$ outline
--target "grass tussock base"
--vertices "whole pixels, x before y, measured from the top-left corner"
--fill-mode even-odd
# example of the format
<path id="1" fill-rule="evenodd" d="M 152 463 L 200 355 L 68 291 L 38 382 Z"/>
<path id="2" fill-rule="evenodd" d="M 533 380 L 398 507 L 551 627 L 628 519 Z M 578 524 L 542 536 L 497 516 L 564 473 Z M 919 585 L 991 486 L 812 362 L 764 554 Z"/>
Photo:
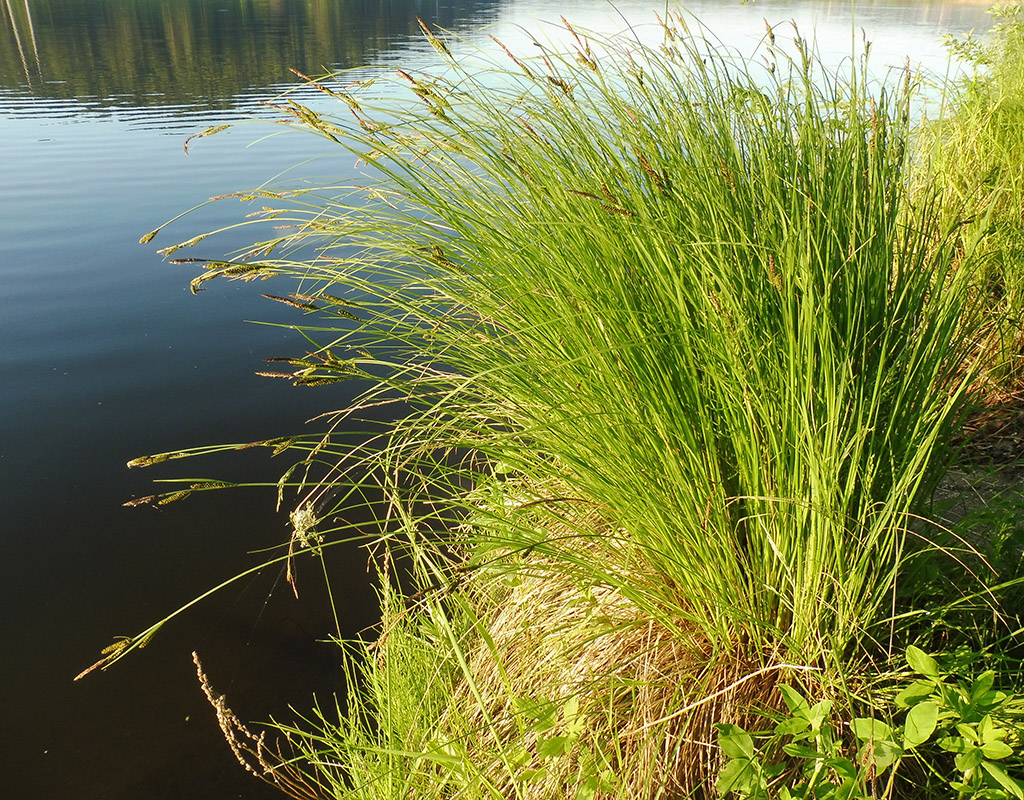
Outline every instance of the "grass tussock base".
<path id="1" fill-rule="evenodd" d="M 607 587 L 585 589 L 550 574 L 551 565 L 523 564 L 524 573 L 539 571 L 493 602 L 499 610 L 484 622 L 486 631 L 468 652 L 467 668 L 473 682 L 460 683 L 452 698 L 453 705 L 472 710 L 466 721 L 478 752 L 505 750 L 514 741 L 530 755 L 526 786 L 521 772 L 510 774 L 497 763 L 491 781 L 502 796 L 545 797 L 574 795 L 578 787 L 606 772 L 604 788 L 614 787 L 621 796 L 686 796 L 703 783 L 721 767 L 714 725 L 720 723 L 751 724 L 749 709 L 775 707 L 774 674 L 793 675 L 787 664 L 767 669 L 745 662 L 715 660 L 705 642 L 681 637 Z M 528 726 L 524 737 L 516 713 L 556 722 L 555 734 L 568 740 L 557 758 L 545 758 L 544 744 L 551 734 L 545 724 Z M 720 687 L 711 695 L 693 689 L 703 686 Z M 565 708 L 571 707 L 571 719 L 565 719 Z M 503 721 L 490 727 L 487 720 Z"/>

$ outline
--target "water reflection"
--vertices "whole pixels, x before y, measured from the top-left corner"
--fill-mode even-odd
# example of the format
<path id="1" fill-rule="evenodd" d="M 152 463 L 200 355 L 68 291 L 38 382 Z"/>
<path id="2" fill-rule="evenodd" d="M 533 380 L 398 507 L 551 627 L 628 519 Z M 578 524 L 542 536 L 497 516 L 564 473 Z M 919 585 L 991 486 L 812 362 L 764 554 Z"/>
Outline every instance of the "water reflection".
<path id="1" fill-rule="evenodd" d="M 6 17 L 9 22 L 24 73 L 27 85 L 32 87 L 32 76 L 26 56 L 17 21 L 10 0 L 5 0 L 6 8 Z M 36 76 L 41 76 L 42 70 L 39 58 L 38 48 L 36 44 L 34 30 L 29 2 L 25 0 L 25 14 L 30 34 L 33 53 L 35 57 Z"/>
<path id="2" fill-rule="evenodd" d="M 417 32 L 416 17 L 447 27 L 456 27 L 465 20 L 485 21 L 498 0 L 2 0 L 3 31 L 0 35 L 0 91 L 9 97 L 55 100 L 86 100 L 90 109 L 141 107 L 227 108 L 239 96 L 292 80 L 289 67 L 314 73 L 366 64 L 394 42 Z"/>
<path id="3" fill-rule="evenodd" d="M 238 110 L 259 114 L 259 103 L 274 93 L 273 87 L 294 85 L 293 68 L 311 74 L 372 64 L 418 40 L 417 17 L 449 29 L 475 29 L 492 22 L 504 30 L 529 20 L 567 15 L 577 24 L 606 30 L 624 27 L 623 19 L 654 21 L 647 1 L 626 0 L 603 4 L 585 0 L 564 0 L 555 11 L 543 0 L 215 0 L 0 0 L 0 115 L 65 119 L 87 113 L 112 115 L 131 124 L 150 125 L 159 116 L 159 128 L 177 129 L 193 111 L 225 112 L 203 121 L 206 125 L 238 118 Z M 851 15 L 874 34 L 899 29 L 902 35 L 887 37 L 901 63 L 906 52 L 942 55 L 938 33 L 984 25 L 986 0 L 952 3 L 929 0 L 862 0 L 856 4 L 798 0 L 767 0 L 742 7 L 718 0 L 691 0 L 686 6 L 715 33 L 759 39 L 762 15 L 775 23 L 793 16 L 822 23 L 818 39 L 834 39 L 849 53 Z M 751 27 L 738 26 L 739 19 L 751 20 Z"/>

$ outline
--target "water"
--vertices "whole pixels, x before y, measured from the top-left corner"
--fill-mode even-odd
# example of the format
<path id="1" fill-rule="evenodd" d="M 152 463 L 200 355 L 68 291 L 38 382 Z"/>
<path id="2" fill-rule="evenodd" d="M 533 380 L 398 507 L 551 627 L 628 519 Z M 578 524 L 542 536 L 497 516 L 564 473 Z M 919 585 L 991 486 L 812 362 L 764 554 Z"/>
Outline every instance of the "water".
<path id="1" fill-rule="evenodd" d="M 296 602 L 275 570 L 238 584 L 169 625 L 148 648 L 109 671 L 71 682 L 116 635 L 135 633 L 226 577 L 258 562 L 252 551 L 283 541 L 288 529 L 269 492 L 205 494 L 164 508 L 123 508 L 124 500 L 154 492 L 152 479 L 182 476 L 274 480 L 282 467 L 254 451 L 194 463 L 175 462 L 150 471 L 128 471 L 124 462 L 141 454 L 213 442 L 240 442 L 297 432 L 313 414 L 345 405 L 348 389 L 301 390 L 253 375 L 266 357 L 301 352 L 302 342 L 288 329 L 244 323 L 244 319 L 289 323 L 292 311 L 259 298 L 266 285 L 215 283 L 196 297 L 188 292 L 189 268 L 165 264 L 138 236 L 210 196 L 252 187 L 303 161 L 291 174 L 342 174 L 350 165 L 313 137 L 281 136 L 250 145 L 261 134 L 245 127 L 182 147 L 185 137 L 213 124 L 270 114 L 260 103 L 291 84 L 290 66 L 314 75 L 325 68 L 428 60 L 431 52 L 417 35 L 417 15 L 483 43 L 482 25 L 513 45 L 527 41 L 517 28 L 563 15 L 581 25 L 652 35 L 647 3 L 539 2 L 284 0 L 0 0 L 0 410 L 0 538 L 7 568 L 0 589 L 0 756 L 6 798 L 256 798 L 277 796 L 235 766 L 193 677 L 190 652 L 201 652 L 211 679 L 245 720 L 287 715 L 289 703 L 301 711 L 340 686 L 334 650 L 320 641 L 332 628 L 313 575 Z M 729 43 L 749 53 L 763 34 L 763 17 L 775 23 L 794 17 L 816 30 L 823 51 L 839 56 L 864 26 L 877 63 L 901 65 L 906 54 L 939 73 L 946 67 L 938 36 L 986 26 L 984 5 L 918 2 L 858 2 L 853 24 L 848 3 L 709 3 L 689 6 Z M 336 591 L 347 635 L 373 623 L 374 605 L 363 553 L 351 547 L 335 556 Z M 165 244 L 236 220 L 243 209 L 230 201 L 205 208 L 153 244 Z M 239 232 L 195 255 L 216 255 L 247 242 Z"/>

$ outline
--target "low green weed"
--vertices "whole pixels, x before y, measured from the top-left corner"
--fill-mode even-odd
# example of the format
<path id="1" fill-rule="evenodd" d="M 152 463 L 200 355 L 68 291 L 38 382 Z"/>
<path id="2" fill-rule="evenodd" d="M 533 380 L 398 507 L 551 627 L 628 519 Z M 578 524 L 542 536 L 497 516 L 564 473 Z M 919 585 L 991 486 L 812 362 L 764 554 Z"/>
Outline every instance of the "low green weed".
<path id="1" fill-rule="evenodd" d="M 515 780 L 526 783 L 541 783 L 545 778 L 549 765 L 566 755 L 576 755 L 575 796 L 575 800 L 592 800 L 598 792 L 609 792 L 615 789 L 615 775 L 610 757 L 600 748 L 588 747 L 582 735 L 588 731 L 588 725 L 580 710 L 579 696 L 572 696 L 561 702 L 516 698 L 515 705 L 519 719 L 527 722 L 527 733 L 533 744 L 519 750 L 517 760 L 521 767 Z M 587 751 L 581 754 L 572 751 L 582 749 Z"/>
<path id="2" fill-rule="evenodd" d="M 807 800 L 871 800 L 892 795 L 900 763 L 909 758 L 927 778 L 931 791 L 924 796 L 954 796 L 960 799 L 1019 800 L 1024 797 L 1024 744 L 1019 716 L 1008 723 L 1006 713 L 1011 706 L 1020 706 L 1020 698 L 994 689 L 996 673 L 989 669 L 966 681 L 941 672 L 938 661 L 913 645 L 906 652 L 907 665 L 919 676 L 895 695 L 893 712 L 903 720 L 898 724 L 873 717 L 852 718 L 847 724 L 832 719 L 832 703 L 825 699 L 812 706 L 793 686 L 779 687 L 789 713 L 755 743 L 755 737 L 736 725 L 718 725 L 718 743 L 728 760 L 715 783 L 720 794 L 753 800 Z M 1017 771 L 1022 778 L 1012 777 L 1009 771 Z"/>

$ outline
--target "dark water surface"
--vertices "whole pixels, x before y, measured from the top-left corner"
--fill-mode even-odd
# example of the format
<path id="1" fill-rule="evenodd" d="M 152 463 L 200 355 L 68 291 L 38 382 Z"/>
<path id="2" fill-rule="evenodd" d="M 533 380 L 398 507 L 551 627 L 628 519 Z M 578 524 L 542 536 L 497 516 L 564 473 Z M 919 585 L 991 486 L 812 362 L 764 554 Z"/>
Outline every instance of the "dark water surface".
<path id="1" fill-rule="evenodd" d="M 429 50 L 417 35 L 417 15 L 483 42 L 481 25 L 515 43 L 516 27 L 559 16 L 608 31 L 650 21 L 646 3 L 545 2 L 447 0 L 0 0 L 0 540 L 6 568 L 0 588 L 0 796 L 7 798 L 257 798 L 277 796 L 237 768 L 195 683 L 190 652 L 201 652 L 211 679 L 243 719 L 289 718 L 288 704 L 302 711 L 340 687 L 335 651 L 321 642 L 333 625 L 314 575 L 303 583 L 302 600 L 295 601 L 275 570 L 235 585 L 168 625 L 151 645 L 109 671 L 71 682 L 115 636 L 135 633 L 227 577 L 259 562 L 253 551 L 285 541 L 289 530 L 269 491 L 209 493 L 166 507 L 123 508 L 124 500 L 154 492 L 152 479 L 182 476 L 274 480 L 282 467 L 254 451 L 196 462 L 173 462 L 157 471 L 128 471 L 124 462 L 138 455 L 198 444 L 247 441 L 300 431 L 306 418 L 345 405 L 348 389 L 302 390 L 255 376 L 265 357 L 301 353 L 302 341 L 286 328 L 246 324 L 244 320 L 294 322 L 291 310 L 259 297 L 274 286 L 222 283 L 192 297 L 189 267 L 164 264 L 155 248 L 237 220 L 247 209 L 231 201 L 206 207 L 145 248 L 139 235 L 209 197 L 256 186 L 297 164 L 292 174 L 344 175 L 353 165 L 312 137 L 285 135 L 257 142 L 258 130 L 247 126 L 181 148 L 185 137 L 210 125 L 269 113 L 260 103 L 291 83 L 290 66 L 312 74 L 328 68 L 428 60 Z M 763 33 L 762 17 L 816 26 L 823 49 L 846 52 L 859 25 L 875 41 L 876 58 L 899 65 L 905 56 L 943 70 L 939 35 L 987 25 L 983 5 L 916 2 L 859 3 L 853 24 L 848 3 L 718 3 L 690 4 L 722 38 L 749 50 Z M 346 635 L 371 624 L 376 612 L 361 550 L 340 548 L 333 558 L 334 588 Z M 247 242 L 242 233 L 227 235 L 197 255 L 218 256 Z"/>

